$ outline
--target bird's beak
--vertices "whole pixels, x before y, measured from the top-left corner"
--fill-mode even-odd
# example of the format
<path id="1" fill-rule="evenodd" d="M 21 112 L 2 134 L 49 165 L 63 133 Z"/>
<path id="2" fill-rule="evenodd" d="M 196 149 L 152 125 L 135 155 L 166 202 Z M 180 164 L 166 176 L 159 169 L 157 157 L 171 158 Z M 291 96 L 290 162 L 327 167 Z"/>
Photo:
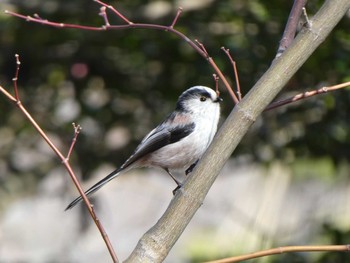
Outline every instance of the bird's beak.
<path id="1" fill-rule="evenodd" d="M 223 101 L 224 100 L 220 97 L 217 97 L 217 99 L 213 101 L 216 103 L 219 103 Z"/>

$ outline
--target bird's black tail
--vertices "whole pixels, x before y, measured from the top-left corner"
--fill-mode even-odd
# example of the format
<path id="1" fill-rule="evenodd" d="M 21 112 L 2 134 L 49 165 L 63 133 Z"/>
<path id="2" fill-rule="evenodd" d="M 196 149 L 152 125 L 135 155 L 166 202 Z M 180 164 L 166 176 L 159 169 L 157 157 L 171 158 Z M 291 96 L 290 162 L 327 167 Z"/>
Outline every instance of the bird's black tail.
<path id="1" fill-rule="evenodd" d="M 118 176 L 124 169 L 123 168 L 119 168 L 115 170 L 98 182 L 86 191 L 85 193 L 87 196 L 92 194 L 98 190 L 103 186 L 114 178 Z M 72 208 L 77 204 L 82 201 L 82 197 L 80 196 L 79 196 L 68 205 L 65 210 L 66 211 Z"/>

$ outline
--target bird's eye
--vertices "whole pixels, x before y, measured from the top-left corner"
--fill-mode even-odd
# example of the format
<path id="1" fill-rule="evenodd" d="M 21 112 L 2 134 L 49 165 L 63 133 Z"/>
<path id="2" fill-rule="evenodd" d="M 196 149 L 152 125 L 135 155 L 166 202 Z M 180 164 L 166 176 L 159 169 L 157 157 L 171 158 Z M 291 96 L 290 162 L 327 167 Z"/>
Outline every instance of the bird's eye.
<path id="1" fill-rule="evenodd" d="M 205 102 L 207 98 L 205 96 L 201 96 L 200 99 L 200 101 L 204 102 L 204 100 Z"/>

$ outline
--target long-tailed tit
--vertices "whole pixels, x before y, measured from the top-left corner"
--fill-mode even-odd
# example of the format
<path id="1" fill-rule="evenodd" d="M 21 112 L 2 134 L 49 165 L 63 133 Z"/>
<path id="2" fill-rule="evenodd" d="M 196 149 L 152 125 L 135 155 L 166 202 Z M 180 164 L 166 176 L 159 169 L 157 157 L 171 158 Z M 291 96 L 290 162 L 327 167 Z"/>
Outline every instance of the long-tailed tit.
<path id="1" fill-rule="evenodd" d="M 176 182 L 178 186 L 174 191 L 182 185 L 172 174 L 169 170 L 176 169 L 187 169 L 186 174 L 192 171 L 197 162 L 202 156 L 211 142 L 216 132 L 220 114 L 220 108 L 219 104 L 222 100 L 215 91 L 207 87 L 201 86 L 194 86 L 181 94 L 177 102 L 175 110 L 165 118 L 165 120 L 149 133 L 141 142 L 134 152 L 121 167 L 117 169 L 98 182 L 85 192 L 87 196 L 94 193 L 104 185 L 122 173 L 134 168 L 143 167 L 159 167 L 165 170 L 172 178 Z M 67 210 L 73 207 L 83 199 L 79 197 L 68 205 Z"/>

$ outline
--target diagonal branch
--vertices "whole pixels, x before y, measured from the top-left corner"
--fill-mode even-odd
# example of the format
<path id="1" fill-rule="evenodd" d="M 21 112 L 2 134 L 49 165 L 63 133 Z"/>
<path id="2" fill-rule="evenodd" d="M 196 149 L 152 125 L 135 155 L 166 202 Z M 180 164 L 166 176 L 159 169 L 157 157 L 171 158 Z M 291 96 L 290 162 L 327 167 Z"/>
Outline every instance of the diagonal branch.
<path id="1" fill-rule="evenodd" d="M 227 50 L 225 47 L 221 47 L 221 48 L 225 53 L 229 59 L 232 65 L 235 78 L 235 80 L 237 88 L 236 92 L 239 100 L 242 100 L 242 95 L 240 85 L 238 73 L 236 63 L 233 59 L 228 48 Z"/>
<path id="2" fill-rule="evenodd" d="M 67 157 L 64 156 L 42 129 L 40 126 L 22 104 L 18 95 L 18 89 L 17 82 L 19 73 L 19 69 L 20 63 L 18 54 L 15 54 L 17 67 L 15 76 L 13 79 L 14 83 L 14 87 L 15 97 L 8 92 L 0 85 L 0 91 L 21 110 L 21 111 L 41 136 L 62 162 L 74 183 L 78 191 L 87 207 L 90 214 L 99 230 L 101 235 L 104 240 L 112 258 L 114 262 L 118 262 L 118 259 L 112 245 L 106 232 L 104 228 L 96 214 L 93 209 L 92 205 L 86 196 L 82 188 L 80 183 L 75 174 L 69 162 L 69 158 L 70 156 L 76 141 L 76 139 L 80 131 L 80 126 L 74 126 L 75 132 L 74 137 L 69 150 Z"/>
<path id="3" fill-rule="evenodd" d="M 294 39 L 296 32 L 299 20 L 300 17 L 303 11 L 303 9 L 306 4 L 307 0 L 294 0 L 294 3 L 291 10 L 282 38 L 280 42 L 276 56 L 276 58 L 280 57 L 283 52 L 288 48 Z"/>
<path id="4" fill-rule="evenodd" d="M 350 86 L 350 82 L 346 82 L 344 83 L 343 83 L 331 86 L 326 86 L 319 89 L 298 94 L 292 97 L 287 99 L 274 102 L 269 105 L 265 110 L 266 111 L 277 108 L 278 107 L 294 102 L 304 99 L 309 98 L 313 96 L 325 93 Z"/>
<path id="5" fill-rule="evenodd" d="M 152 228 L 145 233 L 126 262 L 139 262 L 143 260 L 154 262 L 162 262 L 203 202 L 205 197 L 225 163 L 255 120 L 263 111 L 289 80 L 325 39 L 344 15 L 350 7 L 350 0 L 327 0 L 312 20 L 312 27 L 301 32 L 289 47 L 276 62 L 272 64 L 268 70 L 233 110 L 218 132 L 214 140 L 189 177 L 185 181 L 181 191 L 177 192 L 164 214 Z"/>

